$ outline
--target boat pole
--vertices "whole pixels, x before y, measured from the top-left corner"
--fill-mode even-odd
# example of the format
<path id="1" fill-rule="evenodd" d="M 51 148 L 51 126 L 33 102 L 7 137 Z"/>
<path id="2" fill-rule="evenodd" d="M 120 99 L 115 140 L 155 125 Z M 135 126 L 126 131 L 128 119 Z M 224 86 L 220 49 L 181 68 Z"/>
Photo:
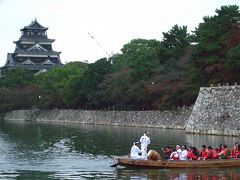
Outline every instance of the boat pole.
<path id="1" fill-rule="evenodd" d="M 117 167 L 118 166 L 118 162 L 113 156 L 113 160 L 114 164 L 109 167 Z"/>

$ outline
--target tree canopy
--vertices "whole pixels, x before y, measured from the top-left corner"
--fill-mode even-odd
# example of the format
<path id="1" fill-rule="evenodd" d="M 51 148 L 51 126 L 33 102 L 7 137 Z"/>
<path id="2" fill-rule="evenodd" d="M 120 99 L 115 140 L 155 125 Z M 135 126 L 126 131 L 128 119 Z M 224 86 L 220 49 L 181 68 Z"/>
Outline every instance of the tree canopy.
<path id="1" fill-rule="evenodd" d="M 199 24 L 193 32 L 188 32 L 187 26 L 174 25 L 169 31 L 162 33 L 163 37 L 162 41 L 153 39 L 134 39 L 124 45 L 119 53 L 115 54 L 108 58 L 101 58 L 93 63 L 79 62 L 72 62 L 67 64 L 60 68 L 54 68 L 44 73 L 37 75 L 33 75 L 30 71 L 23 69 L 17 69 L 9 72 L 0 79 L 0 111 L 5 111 L 13 109 L 28 108 L 36 107 L 49 109 L 54 108 L 106 109 L 125 110 L 148 110 L 171 109 L 181 106 L 191 106 L 195 101 L 200 87 L 219 83 L 223 84 L 228 83 L 232 84 L 240 81 L 240 14 L 238 5 L 228 5 L 215 10 L 216 15 L 203 17 L 203 22 Z"/>

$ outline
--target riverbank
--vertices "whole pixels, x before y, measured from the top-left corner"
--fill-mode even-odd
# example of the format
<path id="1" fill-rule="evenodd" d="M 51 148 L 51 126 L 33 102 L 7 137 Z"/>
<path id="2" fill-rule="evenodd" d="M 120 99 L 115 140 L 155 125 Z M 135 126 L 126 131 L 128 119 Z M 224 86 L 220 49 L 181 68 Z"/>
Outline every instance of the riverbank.
<path id="1" fill-rule="evenodd" d="M 187 107 L 179 108 L 173 111 L 110 111 L 70 110 L 57 110 L 59 109 L 51 110 L 15 110 L 5 114 L 3 119 L 7 121 L 12 120 L 38 121 L 41 122 L 54 122 L 75 123 L 99 125 L 120 126 L 148 127 L 185 130 L 186 133 L 221 135 L 240 136 L 240 85 L 235 85 L 233 86 L 209 87 L 202 87 L 193 108 L 191 107 Z"/>
<path id="2" fill-rule="evenodd" d="M 173 111 L 112 111 L 78 110 L 70 110 L 72 109 L 64 110 L 57 110 L 59 109 L 51 110 L 15 110 L 5 114 L 3 119 L 6 121 L 25 121 L 48 122 L 54 122 L 73 123 L 90 124 L 99 125 L 122 126 L 145 127 L 161 128 L 172 129 L 179 129 L 184 130 L 192 111 L 192 107 L 187 108 L 183 107 Z"/>

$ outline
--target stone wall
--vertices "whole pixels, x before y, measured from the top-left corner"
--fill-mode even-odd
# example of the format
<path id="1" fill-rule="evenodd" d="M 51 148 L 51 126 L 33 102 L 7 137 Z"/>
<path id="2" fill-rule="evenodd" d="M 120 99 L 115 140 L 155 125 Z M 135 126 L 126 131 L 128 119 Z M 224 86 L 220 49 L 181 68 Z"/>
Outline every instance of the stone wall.
<path id="1" fill-rule="evenodd" d="M 114 111 L 95 111 L 73 110 L 19 110 L 11 111 L 10 113 L 6 113 L 4 120 L 15 120 L 22 121 L 20 120 L 33 121 L 61 122 L 70 123 L 77 123 L 106 125 L 127 126 L 150 127 L 164 128 L 179 129 L 185 129 L 185 126 L 188 120 L 192 110 L 192 108 L 180 108 L 175 111 Z"/>
<path id="2" fill-rule="evenodd" d="M 39 121 L 57 122 L 78 123 L 93 124 L 106 125 L 127 126 L 150 127 L 180 129 L 184 129 L 188 133 L 210 134 L 223 135 L 229 135 L 240 136 L 240 86 L 234 85 L 236 86 L 209 87 L 202 87 L 193 108 L 180 108 L 175 111 L 95 111 L 73 110 L 19 110 L 8 113 L 4 116 L 4 120 L 16 120 Z"/>
<path id="3" fill-rule="evenodd" d="M 234 85 L 236 86 L 207 87 L 200 88 L 200 91 L 194 106 L 192 113 L 188 122 L 186 126 L 186 132 L 189 133 L 212 134 L 223 135 L 235 135 L 240 136 L 240 86 Z"/>

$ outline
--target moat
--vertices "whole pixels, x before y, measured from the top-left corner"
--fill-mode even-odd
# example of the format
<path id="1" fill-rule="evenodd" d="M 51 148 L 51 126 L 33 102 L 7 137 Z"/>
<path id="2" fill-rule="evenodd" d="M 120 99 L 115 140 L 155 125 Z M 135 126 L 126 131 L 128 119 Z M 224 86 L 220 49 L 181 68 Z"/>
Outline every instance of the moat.
<path id="1" fill-rule="evenodd" d="M 148 130 L 151 141 L 149 148 L 159 151 L 163 147 L 169 145 L 173 147 L 177 144 L 195 145 L 199 147 L 204 143 L 208 145 L 217 146 L 223 142 L 230 146 L 240 139 L 236 137 L 221 136 L 199 135 L 186 134 L 182 130 L 171 130 L 151 128 L 122 127 L 108 126 L 101 126 L 73 124 L 42 123 L 14 122 L 1 122 L 0 127 L 0 179 L 14 179 L 18 178 L 27 179 L 161 179 L 190 179 L 198 178 L 202 179 L 206 177 L 210 179 L 215 178 L 219 179 L 224 178 L 233 179 L 235 176 L 237 180 L 240 176 L 240 168 L 222 169 L 189 169 L 179 170 L 163 169 L 164 170 L 151 169 L 153 170 L 145 169 L 138 170 L 134 169 L 127 169 L 122 167 L 114 168 L 109 166 L 113 164 L 112 155 L 123 155 L 129 153 L 133 141 L 137 141 L 145 130 Z"/>

